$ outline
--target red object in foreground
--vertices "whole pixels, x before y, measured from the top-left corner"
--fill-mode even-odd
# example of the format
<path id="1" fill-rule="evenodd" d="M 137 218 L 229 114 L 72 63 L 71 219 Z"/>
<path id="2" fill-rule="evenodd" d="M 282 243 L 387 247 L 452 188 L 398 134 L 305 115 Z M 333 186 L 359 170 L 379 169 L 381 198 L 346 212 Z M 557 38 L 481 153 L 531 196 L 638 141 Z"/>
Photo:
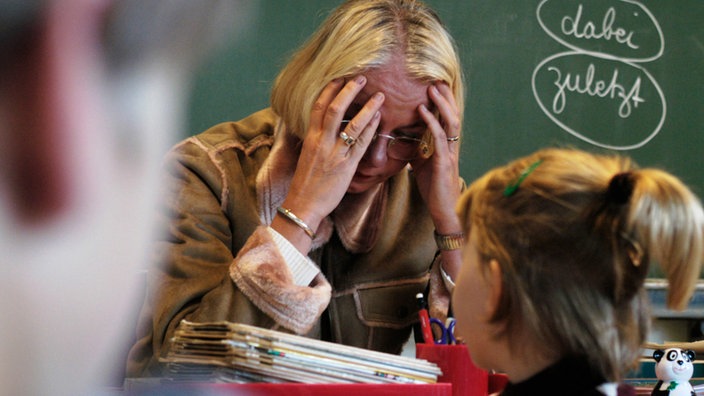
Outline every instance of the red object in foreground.
<path id="1" fill-rule="evenodd" d="M 361 395 L 368 396 L 452 396 L 452 385 L 447 383 L 429 384 L 332 384 L 306 384 L 296 383 L 274 384 L 259 383 L 249 384 L 189 383 L 145 385 L 125 389 L 125 395 L 134 396 L 161 395 L 174 396 L 230 396 L 234 395 L 253 396 L 355 396 Z"/>
<path id="2" fill-rule="evenodd" d="M 475 366 L 466 345 L 460 344 L 455 345 L 431 344 L 416 344 L 416 357 L 437 364 L 443 373 L 438 379 L 438 383 L 452 383 L 452 396 L 487 396 L 489 389 L 488 380 L 489 376 L 488 372 Z"/>

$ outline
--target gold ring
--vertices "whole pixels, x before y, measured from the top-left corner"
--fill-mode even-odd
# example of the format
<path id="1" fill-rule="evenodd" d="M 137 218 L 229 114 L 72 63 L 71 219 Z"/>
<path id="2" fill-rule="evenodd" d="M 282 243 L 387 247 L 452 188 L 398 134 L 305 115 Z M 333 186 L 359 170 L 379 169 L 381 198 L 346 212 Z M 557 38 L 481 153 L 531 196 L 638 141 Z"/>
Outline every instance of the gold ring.
<path id="1" fill-rule="evenodd" d="M 357 139 L 347 134 L 346 132 L 342 131 L 339 134 L 339 136 L 344 142 L 347 146 L 351 146 L 355 144 Z"/>
<path id="2" fill-rule="evenodd" d="M 460 138 L 459 135 L 458 136 L 452 137 L 448 137 L 447 140 L 449 142 L 457 142 L 459 139 Z"/>

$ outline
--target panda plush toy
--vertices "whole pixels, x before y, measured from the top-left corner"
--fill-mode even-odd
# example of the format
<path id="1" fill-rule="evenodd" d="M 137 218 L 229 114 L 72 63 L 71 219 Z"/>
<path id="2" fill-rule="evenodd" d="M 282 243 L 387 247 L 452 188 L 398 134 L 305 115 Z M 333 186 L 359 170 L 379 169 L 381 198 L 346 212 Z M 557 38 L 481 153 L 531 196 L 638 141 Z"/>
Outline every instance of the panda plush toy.
<path id="1" fill-rule="evenodd" d="M 659 349 L 653 352 L 653 357 L 656 362 L 655 371 L 658 381 L 651 393 L 651 396 L 669 395 L 670 396 L 696 396 L 693 388 L 689 382 L 693 374 L 693 361 L 695 357 L 694 351 L 677 348 L 670 348 L 663 350 Z"/>

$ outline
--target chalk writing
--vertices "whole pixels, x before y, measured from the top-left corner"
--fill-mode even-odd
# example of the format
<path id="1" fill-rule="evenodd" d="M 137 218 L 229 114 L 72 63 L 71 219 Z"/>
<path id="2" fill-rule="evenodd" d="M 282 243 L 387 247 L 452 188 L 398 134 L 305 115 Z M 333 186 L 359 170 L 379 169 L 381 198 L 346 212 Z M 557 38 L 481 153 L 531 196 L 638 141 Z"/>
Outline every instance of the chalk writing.
<path id="1" fill-rule="evenodd" d="M 625 87 L 619 80 L 619 69 L 613 69 L 612 77 L 608 83 L 604 80 L 594 79 L 594 64 L 590 64 L 583 79 L 579 74 L 567 73 L 563 74 L 559 68 L 552 66 L 547 69 L 557 75 L 554 84 L 557 88 L 553 101 L 552 107 L 552 111 L 557 114 L 561 113 L 564 109 L 566 98 L 566 91 L 575 92 L 592 96 L 607 97 L 613 99 L 620 98 L 621 102 L 619 108 L 619 116 L 623 118 L 629 117 L 631 113 L 631 102 L 635 108 L 640 103 L 645 101 L 639 95 L 641 83 L 641 78 L 637 77 L 630 88 Z"/>
<path id="2" fill-rule="evenodd" d="M 658 83 L 639 63 L 655 60 L 664 53 L 664 38 L 659 24 L 651 12 L 640 3 L 630 0 L 610 0 L 592 1 L 584 4 L 573 0 L 544 0 L 537 6 L 536 15 L 541 27 L 552 38 L 572 50 L 551 56 L 540 62 L 534 70 L 532 78 L 533 95 L 544 113 L 556 124 L 569 133 L 593 145 L 612 149 L 623 150 L 642 147 L 658 133 L 664 123 L 666 112 L 665 97 Z M 618 143 L 609 142 L 609 128 L 598 128 L 592 124 L 610 119 L 609 111 L 613 114 L 612 126 L 618 124 L 628 137 L 621 137 Z M 644 136 L 642 126 L 649 124 L 652 129 Z M 643 122 L 625 122 L 632 117 Z"/>
<path id="3" fill-rule="evenodd" d="M 540 27 L 554 40 L 574 51 L 586 52 L 598 57 L 610 57 L 629 62 L 649 62 L 657 59 L 664 53 L 664 37 L 660 26 L 655 17 L 647 8 L 636 2 L 628 0 L 592 0 L 584 4 L 574 0 L 544 0 L 537 6 L 536 15 Z"/>
<path id="4" fill-rule="evenodd" d="M 625 44 L 634 50 L 640 47 L 632 42 L 634 32 L 619 27 L 614 29 L 613 24 L 616 17 L 616 11 L 614 7 L 610 7 L 605 14 L 603 20 L 600 32 L 594 23 L 588 20 L 582 27 L 580 24 L 582 16 L 583 6 L 580 4 L 577 9 L 577 13 L 574 17 L 566 16 L 562 19 L 562 32 L 567 35 L 571 35 L 577 38 L 596 39 L 600 39 L 611 40 L 613 37 L 618 43 Z"/>

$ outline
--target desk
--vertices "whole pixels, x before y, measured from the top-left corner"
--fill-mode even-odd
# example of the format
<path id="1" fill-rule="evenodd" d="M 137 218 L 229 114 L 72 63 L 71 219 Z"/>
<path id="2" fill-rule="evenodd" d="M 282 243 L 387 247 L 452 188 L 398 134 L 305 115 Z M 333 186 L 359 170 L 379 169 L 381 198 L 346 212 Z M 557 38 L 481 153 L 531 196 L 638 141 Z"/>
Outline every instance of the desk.
<path id="1" fill-rule="evenodd" d="M 301 384 L 297 383 L 275 384 L 267 384 L 263 383 L 251 384 L 192 383 L 165 384 L 157 380 L 140 379 L 126 381 L 124 396 L 150 396 L 154 395 L 165 396 L 222 396 L 226 395 L 267 396 L 360 396 L 452 396 L 452 385 L 448 383 L 410 385 L 396 384 L 386 384 L 382 385 L 370 384 Z"/>

